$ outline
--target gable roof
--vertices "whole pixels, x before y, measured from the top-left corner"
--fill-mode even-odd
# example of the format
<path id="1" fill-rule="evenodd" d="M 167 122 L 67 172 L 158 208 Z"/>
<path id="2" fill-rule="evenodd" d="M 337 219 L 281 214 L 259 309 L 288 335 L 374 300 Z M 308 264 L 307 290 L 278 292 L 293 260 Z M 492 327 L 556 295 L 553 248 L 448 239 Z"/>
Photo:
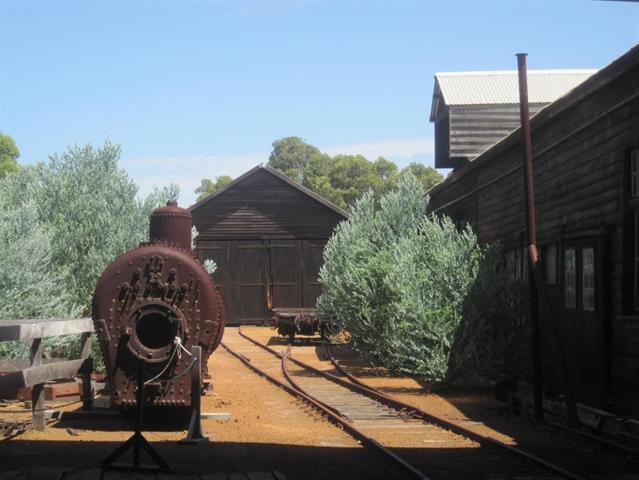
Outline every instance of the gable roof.
<path id="1" fill-rule="evenodd" d="M 639 43 L 632 47 L 626 52 L 598 71 L 568 93 L 562 96 L 544 108 L 536 115 L 530 118 L 530 123 L 532 133 L 545 125 L 567 110 L 573 107 L 583 100 L 606 86 L 613 81 L 639 65 Z M 451 172 L 447 177 L 432 187 L 427 193 L 431 195 L 436 193 L 459 180 L 492 160 L 507 149 L 516 145 L 521 141 L 521 126 L 473 160 L 456 171 Z M 629 100 L 633 99 L 637 96 L 630 96 Z M 435 211 L 443 209 L 445 205 Z"/>
<path id="2" fill-rule="evenodd" d="M 341 208 L 302 185 L 292 180 L 281 172 L 269 166 L 258 165 L 221 188 L 197 202 L 187 209 L 192 212 L 204 204 L 222 194 L 229 189 L 245 180 L 259 171 L 263 171 L 268 173 L 289 185 L 312 199 L 337 213 L 347 219 L 350 214 Z"/>
<path id="3" fill-rule="evenodd" d="M 440 106 L 438 98 L 440 95 L 445 105 L 476 105 L 519 104 L 518 75 L 517 71 L 480 71 L 476 72 L 444 72 L 435 74 L 435 83 L 430 120 L 434 122 Z M 528 70 L 528 91 L 530 103 L 551 103 L 571 90 L 598 71 L 595 69 L 581 69 L 577 70 Z"/>

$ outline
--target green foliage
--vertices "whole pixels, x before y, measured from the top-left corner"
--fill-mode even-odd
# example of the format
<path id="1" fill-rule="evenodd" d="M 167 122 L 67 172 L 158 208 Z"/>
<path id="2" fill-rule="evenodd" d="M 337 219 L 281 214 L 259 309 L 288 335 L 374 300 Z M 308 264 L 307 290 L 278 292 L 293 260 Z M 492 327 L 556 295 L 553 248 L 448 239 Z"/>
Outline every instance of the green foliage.
<path id="1" fill-rule="evenodd" d="M 2 179 L 6 174 L 14 172 L 18 170 L 17 158 L 19 157 L 20 153 L 14 141 L 11 137 L 0 132 L 0 179 Z"/>
<path id="2" fill-rule="evenodd" d="M 0 180 L 0 319 L 38 318 L 89 315 L 91 294 L 99 276 L 108 264 L 117 256 L 147 239 L 149 215 L 153 209 L 178 196 L 179 190 L 176 185 L 155 189 L 145 200 L 137 198 L 137 186 L 118 165 L 120 147 L 108 141 L 98 149 L 91 146 L 72 146 L 64 154 L 51 156 L 48 162 L 20 168 L 17 172 Z"/>
<path id="3" fill-rule="evenodd" d="M 403 172 L 410 171 L 421 183 L 423 188 L 426 192 L 436 184 L 440 182 L 443 178 L 434 168 L 421 164 L 413 162 L 404 169 Z"/>
<path id="4" fill-rule="evenodd" d="M 163 203 L 167 197 L 173 198 L 177 197 L 177 187 L 172 186 L 154 190 L 143 202 L 137 198 L 137 186 L 118 164 L 121 151 L 120 147 L 108 141 L 101 147 L 96 149 L 90 145 L 71 147 L 61 155 L 53 154 L 46 164 L 42 163 L 30 168 L 26 175 L 34 175 L 28 187 L 34 190 L 29 197 L 37 200 L 38 212 L 38 223 L 45 226 L 52 232 L 51 243 L 52 252 L 51 263 L 54 269 L 69 268 L 69 274 L 63 277 L 65 289 L 71 296 L 73 303 L 82 307 L 85 314 L 89 314 L 91 292 L 99 276 L 109 262 L 120 254 L 148 239 L 148 218 L 152 210 Z M 18 205 L 27 198 L 16 191 L 14 197 L 14 206 Z M 17 183 L 8 177 L 9 188 Z"/>
<path id="5" fill-rule="evenodd" d="M 273 142 L 273 149 L 269 157 L 268 165 L 283 172 L 290 178 L 310 188 L 314 181 L 315 177 L 320 177 L 325 175 L 328 164 L 330 160 L 329 156 L 321 152 L 315 147 L 304 142 L 301 138 L 292 136 L 280 139 Z"/>
<path id="6" fill-rule="evenodd" d="M 34 199 L 30 198 L 16 207 L 9 203 L 6 193 L 5 182 L 0 182 L 0 319 L 21 318 L 59 317 L 72 316 L 78 312 L 70 291 L 66 290 L 63 280 L 70 276 L 70 268 L 66 265 L 54 265 L 52 260 L 54 256 L 53 239 L 54 235 L 52 229 L 38 221 L 38 209 Z"/>
<path id="7" fill-rule="evenodd" d="M 345 207 L 353 203 L 366 191 L 370 189 L 374 192 L 379 192 L 383 186 L 383 182 L 376 173 L 372 163 L 364 157 L 360 155 L 337 155 L 332 160 L 328 174 L 329 181 L 334 190 L 333 201 L 340 206 Z"/>
<path id="8" fill-rule="evenodd" d="M 348 220 L 339 224 L 324 252 L 324 264 L 320 272 L 323 291 L 317 305 L 323 317 L 334 319 L 336 328 L 346 328 L 351 334 L 354 346 L 366 357 L 395 371 L 419 374 L 431 382 L 454 381 L 463 378 L 488 376 L 499 352 L 491 338 L 503 318 L 493 315 L 501 308 L 498 288 L 504 287 L 503 282 L 492 285 L 490 272 L 496 272 L 498 255 L 490 249 L 480 247 L 470 227 L 459 231 L 450 219 L 425 217 L 426 203 L 421 182 L 407 171 L 401 177 L 396 188 L 383 196 L 377 206 L 371 191 L 357 201 Z"/>
<path id="9" fill-rule="evenodd" d="M 217 176 L 214 181 L 206 178 L 201 180 L 201 185 L 194 192 L 199 195 L 196 200 L 198 202 L 216 191 L 220 188 L 226 185 L 232 181 L 232 177 L 225 175 Z"/>
<path id="10" fill-rule="evenodd" d="M 395 163 L 382 157 L 373 162 L 360 155 L 337 155 L 331 158 L 315 147 L 306 143 L 300 137 L 285 137 L 274 142 L 268 165 L 285 173 L 289 177 L 343 208 L 353 205 L 366 191 L 371 190 L 376 199 L 393 188 L 397 184 L 400 174 Z M 434 169 L 417 163 L 413 163 L 400 172 L 411 171 L 427 189 L 443 178 Z"/>

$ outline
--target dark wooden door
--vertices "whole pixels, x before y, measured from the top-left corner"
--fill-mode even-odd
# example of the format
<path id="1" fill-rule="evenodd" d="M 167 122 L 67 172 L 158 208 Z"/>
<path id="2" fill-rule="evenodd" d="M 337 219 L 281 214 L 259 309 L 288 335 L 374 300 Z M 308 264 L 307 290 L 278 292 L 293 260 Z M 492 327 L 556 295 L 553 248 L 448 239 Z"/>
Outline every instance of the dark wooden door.
<path id="1" fill-rule="evenodd" d="M 198 242 L 198 256 L 201 262 L 207 259 L 215 260 L 217 268 L 212 277 L 222 294 L 229 324 L 261 324 L 270 322 L 270 309 L 277 307 L 315 307 L 317 298 L 321 292 L 321 285 L 318 280 L 318 275 L 322 262 L 322 254 L 326 240 L 272 239 L 274 240 L 231 240 L 219 241 L 203 240 Z"/>
<path id="2" fill-rule="evenodd" d="M 583 237 L 563 241 L 563 311 L 561 327 L 564 352 L 570 381 L 577 401 L 596 407 L 603 407 L 605 402 L 606 374 L 606 336 L 604 307 L 602 297 L 603 284 L 602 279 L 602 243 L 595 237 Z"/>
<path id="3" fill-rule="evenodd" d="M 229 255 L 227 267 L 230 279 L 230 285 L 225 290 L 226 295 L 224 299 L 227 307 L 227 315 L 230 323 L 246 324 L 263 323 L 267 312 L 267 297 L 265 263 L 265 244 L 261 241 L 231 241 L 229 247 Z"/>
<path id="4" fill-rule="evenodd" d="M 269 256 L 268 260 L 269 270 L 268 282 L 270 287 L 269 292 L 270 296 L 268 305 L 270 308 L 283 307 L 300 307 L 302 300 L 301 264 L 302 262 L 302 241 L 298 240 L 271 240 L 269 243 Z"/>

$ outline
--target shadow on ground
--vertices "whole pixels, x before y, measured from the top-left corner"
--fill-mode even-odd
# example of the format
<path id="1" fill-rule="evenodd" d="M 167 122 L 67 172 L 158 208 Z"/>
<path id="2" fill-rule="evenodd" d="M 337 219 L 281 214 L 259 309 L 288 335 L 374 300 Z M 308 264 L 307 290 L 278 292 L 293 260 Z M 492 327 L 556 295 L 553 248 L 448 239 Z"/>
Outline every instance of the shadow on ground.
<path id="1" fill-rule="evenodd" d="M 267 444 L 215 442 L 196 446 L 181 446 L 169 441 L 154 441 L 153 435 L 147 435 L 153 446 L 177 474 L 200 474 L 220 472 L 257 472 L 280 471 L 290 480 L 299 479 L 380 479 L 405 478 L 403 473 L 388 460 L 374 456 L 364 449 Z M 118 446 L 119 442 L 22 441 L 18 438 L 0 443 L 0 456 L 2 463 L 2 471 L 18 470 L 27 467 L 53 467 L 77 470 L 95 467 Z M 130 457 L 123 457 L 121 461 L 131 461 Z"/>

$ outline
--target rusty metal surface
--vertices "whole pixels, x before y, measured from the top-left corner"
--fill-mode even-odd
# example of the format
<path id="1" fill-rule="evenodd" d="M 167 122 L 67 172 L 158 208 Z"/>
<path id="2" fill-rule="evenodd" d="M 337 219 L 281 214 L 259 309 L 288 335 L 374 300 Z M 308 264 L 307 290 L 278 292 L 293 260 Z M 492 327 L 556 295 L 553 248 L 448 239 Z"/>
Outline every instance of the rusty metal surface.
<path id="1" fill-rule="evenodd" d="M 273 325 L 277 328 L 278 334 L 294 338 L 296 334 L 307 335 L 315 335 L 320 329 L 320 321 L 316 308 L 309 308 L 279 307 L 271 309 L 273 316 Z"/>
<path id="2" fill-rule="evenodd" d="M 191 238 L 192 216 L 189 210 L 179 207 L 175 201 L 168 201 L 165 207 L 161 207 L 153 211 L 150 220 L 149 238 L 152 243 L 163 243 L 190 251 L 191 249 Z"/>
<path id="3" fill-rule="evenodd" d="M 225 317 L 221 298 L 208 274 L 197 260 L 190 246 L 191 214 L 170 201 L 166 206 L 153 211 L 150 223 L 150 242 L 124 253 L 108 266 L 98 281 L 93 297 L 92 314 L 96 332 L 99 337 L 109 378 L 112 386 L 112 404 L 122 406 L 136 405 L 135 382 L 138 360 L 147 362 L 146 372 L 145 403 L 162 406 L 187 406 L 191 404 L 191 387 L 189 371 L 192 361 L 190 352 L 195 345 L 203 348 L 203 365 L 220 343 L 224 331 Z"/>
<path id="4" fill-rule="evenodd" d="M 522 142 L 523 152 L 525 188 L 525 203 L 526 207 L 528 255 L 529 312 L 533 333 L 532 343 L 534 398 L 534 417 L 539 420 L 543 419 L 542 399 L 543 395 L 542 388 L 543 380 L 542 376 L 541 327 L 539 313 L 539 307 L 541 307 L 546 323 L 550 324 L 550 339 L 556 366 L 562 386 L 570 426 L 576 427 L 579 423 L 572 387 L 568 379 L 568 373 L 564 354 L 561 350 L 558 330 L 555 323 L 545 287 L 545 280 L 542 273 L 537 246 L 537 230 L 531 130 L 529 110 L 526 53 L 517 53 L 519 86 Z"/>

